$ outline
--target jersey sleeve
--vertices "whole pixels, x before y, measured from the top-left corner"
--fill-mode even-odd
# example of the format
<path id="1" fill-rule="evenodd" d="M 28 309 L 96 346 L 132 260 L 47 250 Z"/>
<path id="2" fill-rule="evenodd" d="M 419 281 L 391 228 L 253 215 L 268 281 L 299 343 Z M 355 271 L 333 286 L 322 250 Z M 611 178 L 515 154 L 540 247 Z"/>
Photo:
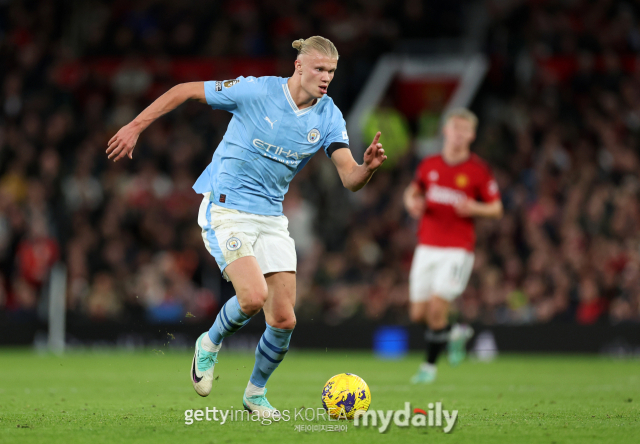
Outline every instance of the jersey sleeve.
<path id="1" fill-rule="evenodd" d="M 346 123 L 339 109 L 334 104 L 334 107 L 328 132 L 324 142 L 324 149 L 327 156 L 331 157 L 336 150 L 342 148 L 349 148 L 349 139 L 346 127 Z"/>
<path id="2" fill-rule="evenodd" d="M 493 175 L 488 168 L 484 173 L 482 183 L 481 181 L 479 192 L 481 201 L 486 203 L 490 203 L 500 199 L 501 198 L 498 186 L 496 181 Z"/>
<path id="3" fill-rule="evenodd" d="M 250 94 L 250 87 L 251 83 L 246 81 L 253 78 L 237 77 L 239 78 L 222 81 L 208 81 L 204 82 L 205 94 L 206 101 L 212 108 L 229 111 L 235 110 L 244 100 Z"/>

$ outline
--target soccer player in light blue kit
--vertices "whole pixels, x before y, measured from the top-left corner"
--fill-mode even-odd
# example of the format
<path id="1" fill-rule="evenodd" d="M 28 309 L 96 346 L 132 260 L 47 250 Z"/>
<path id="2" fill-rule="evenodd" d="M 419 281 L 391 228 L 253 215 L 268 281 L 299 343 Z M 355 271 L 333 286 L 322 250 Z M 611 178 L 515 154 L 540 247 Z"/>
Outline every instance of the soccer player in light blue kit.
<path id="1" fill-rule="evenodd" d="M 174 87 L 155 101 L 108 142 L 108 158 L 118 161 L 126 156 L 130 158 L 140 133 L 155 120 L 191 98 L 230 112 L 233 117 L 212 161 L 195 183 L 194 190 L 204 195 L 198 218 L 206 248 L 215 258 L 225 278 L 231 281 L 237 294 L 222 307 L 211 329 L 198 338 L 191 367 L 191 379 L 196 392 L 206 397 L 212 389 L 213 371 L 223 339 L 239 330 L 262 309 L 266 319 L 266 329 L 257 346 L 255 365 L 243 398 L 245 408 L 262 416 L 280 415 L 266 399 L 266 382 L 285 357 L 296 321 L 294 310 L 296 295 L 296 257 L 293 240 L 289 236 L 287 219 L 282 213 L 282 202 L 291 180 L 316 152 L 322 149 L 335 165 L 344 186 L 353 192 L 361 189 L 386 159 L 378 134 L 365 152 L 362 166 L 356 163 L 349 148 L 345 122 L 340 111 L 326 94 L 337 67 L 338 53 L 333 43 L 322 37 L 316 36 L 292 42 L 298 52 L 291 78 L 269 77 L 240 77 L 233 80 L 185 83 Z"/>

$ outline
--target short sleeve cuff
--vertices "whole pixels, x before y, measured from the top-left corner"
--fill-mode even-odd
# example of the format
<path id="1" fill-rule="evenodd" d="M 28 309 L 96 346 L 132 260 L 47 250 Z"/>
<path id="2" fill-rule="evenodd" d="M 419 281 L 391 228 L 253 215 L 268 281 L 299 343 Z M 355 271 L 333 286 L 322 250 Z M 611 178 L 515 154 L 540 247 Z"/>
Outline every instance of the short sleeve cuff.
<path id="1" fill-rule="evenodd" d="M 349 144 L 342 142 L 334 142 L 329 145 L 326 149 L 326 153 L 328 157 L 331 157 L 333 153 L 334 152 L 339 149 L 344 148 L 349 148 Z"/>

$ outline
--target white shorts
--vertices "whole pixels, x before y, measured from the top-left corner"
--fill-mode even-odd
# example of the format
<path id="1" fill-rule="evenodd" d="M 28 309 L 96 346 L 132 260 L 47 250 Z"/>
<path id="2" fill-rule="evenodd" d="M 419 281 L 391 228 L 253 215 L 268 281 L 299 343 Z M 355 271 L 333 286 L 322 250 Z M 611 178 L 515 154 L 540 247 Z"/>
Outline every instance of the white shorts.
<path id="1" fill-rule="evenodd" d="M 297 261 L 294 240 L 289 236 L 288 227 L 288 219 L 284 216 L 272 216 L 258 215 L 221 207 L 210 201 L 210 193 L 205 193 L 199 210 L 198 223 L 202 229 L 202 235 L 205 246 L 209 252 L 216 260 L 225 279 L 230 280 L 225 271 L 225 267 L 237 259 L 247 256 L 255 256 L 263 274 L 285 271 L 296 271 Z"/>
<path id="2" fill-rule="evenodd" d="M 414 255 L 409 279 L 410 287 L 410 302 L 417 302 L 428 301 L 434 294 L 446 300 L 451 301 L 458 297 L 466 287 L 473 268 L 474 254 L 464 249 L 458 248 L 447 248 L 418 245 Z"/>

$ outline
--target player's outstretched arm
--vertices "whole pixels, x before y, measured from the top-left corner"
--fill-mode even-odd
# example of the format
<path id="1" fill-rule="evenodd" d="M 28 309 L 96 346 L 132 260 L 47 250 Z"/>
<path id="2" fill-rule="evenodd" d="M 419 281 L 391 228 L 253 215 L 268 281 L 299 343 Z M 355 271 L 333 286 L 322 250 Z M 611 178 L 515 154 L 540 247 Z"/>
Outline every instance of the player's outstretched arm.
<path id="1" fill-rule="evenodd" d="M 140 134 L 145 129 L 154 121 L 158 118 L 174 109 L 189 99 L 197 100 L 205 104 L 206 102 L 204 87 L 204 82 L 192 82 L 176 85 L 153 102 L 131 122 L 123 127 L 109 140 L 106 152 L 109 159 L 113 159 L 114 163 L 127 155 L 131 160 L 132 154 Z"/>
<path id="2" fill-rule="evenodd" d="M 339 149 L 335 151 L 331 157 L 337 169 L 343 184 L 349 190 L 354 192 L 359 190 L 366 185 L 374 173 L 382 164 L 387 159 L 379 139 L 382 133 L 378 132 L 375 136 L 372 143 L 367 149 L 364 154 L 363 165 L 357 164 L 349 149 Z"/>

